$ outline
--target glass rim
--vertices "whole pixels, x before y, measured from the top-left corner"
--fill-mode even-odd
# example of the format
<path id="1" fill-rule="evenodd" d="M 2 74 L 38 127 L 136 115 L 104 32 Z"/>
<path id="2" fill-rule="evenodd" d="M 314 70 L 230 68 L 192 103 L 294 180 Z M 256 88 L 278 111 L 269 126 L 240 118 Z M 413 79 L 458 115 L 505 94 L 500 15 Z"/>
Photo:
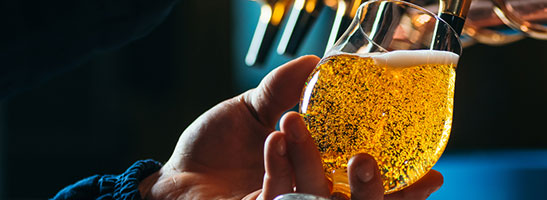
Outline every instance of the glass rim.
<path id="1" fill-rule="evenodd" d="M 424 13 L 434 18 L 444 24 L 451 32 L 450 36 L 456 38 L 459 48 L 456 49 L 459 56 L 461 56 L 463 49 L 461 41 L 459 36 L 450 24 L 436 14 L 420 6 L 406 1 L 398 0 L 369 0 L 362 3 L 357 10 L 354 18 L 352 23 L 357 23 L 359 30 L 367 37 L 365 37 L 369 42 L 387 52 L 391 51 L 387 50 L 382 46 L 373 41 L 368 34 L 366 34 L 361 25 L 362 15 L 364 7 L 369 5 L 373 3 L 382 2 L 388 2 L 398 4 L 403 4 Z"/>

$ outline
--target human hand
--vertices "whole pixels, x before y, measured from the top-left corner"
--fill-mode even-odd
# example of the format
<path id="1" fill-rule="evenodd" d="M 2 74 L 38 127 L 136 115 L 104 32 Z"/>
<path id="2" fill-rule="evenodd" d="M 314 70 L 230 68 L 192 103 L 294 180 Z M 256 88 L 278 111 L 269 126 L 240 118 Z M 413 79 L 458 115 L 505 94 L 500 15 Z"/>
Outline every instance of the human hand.
<path id="1" fill-rule="evenodd" d="M 240 199 L 252 193 L 257 195 L 262 187 L 262 179 L 264 175 L 264 143 L 268 135 L 274 131 L 277 123 L 283 112 L 295 106 L 299 99 L 305 81 L 320 59 L 314 56 L 305 56 L 288 63 L 276 69 L 264 78 L 258 87 L 217 105 L 203 114 L 190 125 L 182 134 L 171 157 L 161 170 L 143 180 L 139 186 L 142 197 L 149 199 L 218 199 L 222 198 L 231 199 Z"/>
<path id="2" fill-rule="evenodd" d="M 306 56 L 285 64 L 267 75 L 258 87 L 219 104 L 202 115 L 183 132 L 170 159 L 161 170 L 143 180 L 139 186 L 142 198 L 149 199 L 257 199 L 271 199 L 279 194 L 294 192 L 308 193 L 323 196 L 329 196 L 329 184 L 324 175 L 318 152 L 302 121 L 296 113 L 288 113 L 281 122 L 281 131 L 274 132 L 276 123 L 283 112 L 294 106 L 298 102 L 301 90 L 307 77 L 320 59 L 312 56 Z M 382 197 L 383 189 L 378 175 L 374 175 L 368 182 L 356 182 L 354 177 L 361 165 L 369 166 L 376 163 L 365 156 L 359 155 L 352 160 L 350 167 L 350 180 L 353 191 L 358 191 L 352 197 Z M 403 190 L 401 198 L 410 194 L 424 194 L 441 184 L 428 184 L 417 189 Z M 272 153 L 278 151 L 284 153 L 283 155 Z"/>
<path id="3" fill-rule="evenodd" d="M 324 175 L 319 152 L 300 115 L 294 112 L 289 112 L 282 117 L 280 126 L 281 130 L 274 132 L 268 136 L 265 146 L 265 158 L 266 174 L 264 180 L 263 188 L 261 196 L 265 199 L 272 199 L 281 194 L 295 192 L 312 194 L 325 197 L 329 196 L 330 186 L 323 183 Z M 376 162 L 372 156 L 363 153 L 353 156 L 348 163 L 348 175 L 351 191 L 351 199 L 373 200 L 426 199 L 430 194 L 439 189 L 443 182 L 443 178 L 441 174 L 435 170 L 431 170 L 417 182 L 402 190 L 385 196 L 381 176 Z M 344 199 L 342 195 L 332 199 Z M 296 191 L 292 186 L 295 185 Z"/>

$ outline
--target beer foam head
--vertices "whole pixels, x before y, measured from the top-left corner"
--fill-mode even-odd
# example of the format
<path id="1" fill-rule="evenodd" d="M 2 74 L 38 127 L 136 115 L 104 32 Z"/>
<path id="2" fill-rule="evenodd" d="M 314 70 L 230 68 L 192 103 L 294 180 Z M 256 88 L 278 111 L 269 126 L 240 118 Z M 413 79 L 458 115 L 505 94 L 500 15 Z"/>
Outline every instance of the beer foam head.
<path id="1" fill-rule="evenodd" d="M 374 60 L 376 64 L 383 66 L 387 66 L 395 68 L 400 68 L 413 66 L 417 66 L 427 64 L 439 64 L 456 65 L 460 56 L 452 52 L 435 50 L 397 50 L 392 52 L 370 55 Z"/>

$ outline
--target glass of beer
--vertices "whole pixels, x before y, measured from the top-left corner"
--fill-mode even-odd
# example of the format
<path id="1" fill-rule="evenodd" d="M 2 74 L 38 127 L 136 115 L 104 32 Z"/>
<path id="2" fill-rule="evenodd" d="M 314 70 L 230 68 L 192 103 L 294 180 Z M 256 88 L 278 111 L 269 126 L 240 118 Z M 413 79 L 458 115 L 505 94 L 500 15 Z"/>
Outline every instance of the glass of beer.
<path id="1" fill-rule="evenodd" d="M 458 34 L 444 21 L 431 12 L 411 3 L 395 0 L 374 0 L 363 3 L 359 8 L 349 28 L 325 55 L 308 79 L 302 94 L 299 110 L 321 154 L 326 175 L 333 183 L 333 194 L 350 196 L 347 174 L 347 163 L 352 156 L 359 153 L 371 154 L 376 160 L 381 173 L 386 194 L 398 191 L 417 181 L 431 169 L 443 152 L 448 140 L 452 122 L 456 68 L 461 50 Z"/>

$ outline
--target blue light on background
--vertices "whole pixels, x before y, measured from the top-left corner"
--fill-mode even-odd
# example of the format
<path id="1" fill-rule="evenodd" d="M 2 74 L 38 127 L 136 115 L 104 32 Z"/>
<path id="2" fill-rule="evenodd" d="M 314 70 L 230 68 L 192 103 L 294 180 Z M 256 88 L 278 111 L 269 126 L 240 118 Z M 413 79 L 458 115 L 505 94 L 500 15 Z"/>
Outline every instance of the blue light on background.
<path id="1" fill-rule="evenodd" d="M 452 153 L 444 154 L 433 169 L 440 171 L 444 177 L 444 185 L 428 199 L 442 200 L 459 199 L 473 200 L 478 199 L 512 200 L 519 199 L 547 199 L 545 192 L 547 188 L 547 150 L 501 150 L 499 151 L 480 151 L 461 153 Z"/>
<path id="2" fill-rule="evenodd" d="M 238 93 L 257 86 L 261 79 L 272 70 L 294 58 L 276 54 L 276 49 L 287 19 L 285 18 L 281 25 L 281 29 L 277 34 L 276 38 L 264 63 L 260 66 L 250 67 L 245 64 L 244 59 L 249 47 L 260 13 L 260 4 L 254 1 L 244 0 L 237 0 L 232 2 L 233 22 L 233 41 L 232 50 L 234 72 L 234 84 Z M 335 12 L 329 9 L 324 9 L 319 16 L 316 23 L 312 26 L 309 34 L 305 37 L 301 47 L 297 53 L 299 55 L 315 55 L 319 57 L 323 55 Z"/>

